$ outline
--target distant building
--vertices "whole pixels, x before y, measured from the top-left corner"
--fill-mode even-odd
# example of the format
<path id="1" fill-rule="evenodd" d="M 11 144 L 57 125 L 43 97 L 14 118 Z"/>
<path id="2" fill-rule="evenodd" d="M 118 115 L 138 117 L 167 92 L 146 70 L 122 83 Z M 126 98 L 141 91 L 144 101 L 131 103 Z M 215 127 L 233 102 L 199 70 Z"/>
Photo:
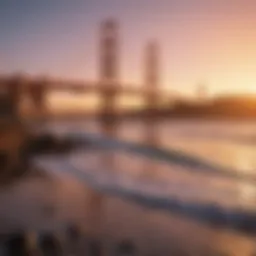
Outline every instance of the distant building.
<path id="1" fill-rule="evenodd" d="M 205 100 L 207 99 L 208 95 L 207 86 L 205 84 L 201 83 L 197 85 L 196 92 L 197 97 L 200 101 Z"/>

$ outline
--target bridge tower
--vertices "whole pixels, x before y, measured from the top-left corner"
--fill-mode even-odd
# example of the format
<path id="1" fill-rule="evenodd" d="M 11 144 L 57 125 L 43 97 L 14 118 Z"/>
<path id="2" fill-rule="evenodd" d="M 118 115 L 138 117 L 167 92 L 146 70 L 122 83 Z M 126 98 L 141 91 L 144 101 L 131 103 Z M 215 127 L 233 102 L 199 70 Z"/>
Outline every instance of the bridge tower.
<path id="1" fill-rule="evenodd" d="M 115 131 L 115 121 L 113 117 L 115 109 L 115 99 L 117 88 L 117 65 L 118 67 L 117 58 L 117 37 L 118 39 L 117 30 L 117 24 L 115 20 L 111 19 L 106 19 L 108 20 L 103 21 L 100 27 L 99 57 L 99 77 L 100 89 L 99 93 L 100 97 L 100 114 L 99 123 L 101 127 L 103 134 L 109 136 L 113 136 Z M 89 228 L 95 233 L 93 239 L 96 239 L 102 236 L 102 223 L 104 220 L 104 195 L 93 190 L 91 190 L 89 196 L 89 206 L 88 217 L 90 225 Z M 102 166 L 107 169 L 111 169 L 113 165 L 113 157 L 112 152 L 104 151 L 101 157 Z"/>
<path id="2" fill-rule="evenodd" d="M 118 24 L 116 20 L 110 18 L 103 21 L 100 28 L 100 47 L 99 66 L 101 89 L 100 93 L 101 97 L 100 114 L 100 123 L 102 131 L 106 136 L 115 137 L 117 124 L 115 116 L 116 108 L 116 98 L 118 91 L 118 66 L 119 68 L 118 57 L 119 48 L 118 39 Z M 105 164 L 107 166 L 112 170 L 114 163 L 114 156 L 110 153 L 108 154 L 104 154 L 102 160 Z"/>
<path id="3" fill-rule="evenodd" d="M 115 111 L 115 105 L 116 95 L 118 91 L 118 85 L 117 81 L 118 77 L 118 25 L 116 21 L 112 19 L 108 19 L 103 21 L 100 27 L 99 72 L 100 91 L 99 93 L 101 97 L 100 100 L 101 101 L 100 108 L 100 118 L 99 122 L 101 126 L 102 132 L 107 136 L 115 136 L 116 121 L 114 117 Z M 102 236 L 102 221 L 104 221 L 104 196 L 101 194 L 91 190 L 89 208 L 90 209 L 89 216 L 89 221 L 91 224 L 93 229 L 96 233 L 95 237 Z M 114 156 L 112 152 L 104 151 L 101 158 L 102 167 L 111 170 L 114 164 Z"/>
<path id="4" fill-rule="evenodd" d="M 148 105 L 150 105 L 154 107 L 155 108 L 157 104 L 157 94 L 159 75 L 159 49 L 158 45 L 156 41 L 151 41 L 147 44 L 146 48 L 145 65 L 145 84 L 147 91 L 149 91 L 152 93 L 148 94 Z"/>
<path id="5" fill-rule="evenodd" d="M 118 73 L 118 26 L 117 22 L 113 19 L 107 19 L 101 24 L 100 39 L 100 75 L 101 81 L 109 86 L 113 86 L 117 81 Z"/>
<path id="6" fill-rule="evenodd" d="M 113 117 L 115 110 L 115 105 L 116 95 L 118 91 L 118 26 L 117 22 L 113 19 L 107 19 L 101 24 L 100 35 L 100 58 L 99 62 L 100 76 L 100 82 L 102 86 L 101 91 L 101 110 L 100 108 L 101 115 L 101 119 L 104 131 L 111 136 L 113 132 L 115 125 L 115 121 Z"/>
<path id="7" fill-rule="evenodd" d="M 147 92 L 145 100 L 146 110 L 146 130 L 147 128 L 146 137 L 146 143 L 155 145 L 157 143 L 156 134 L 157 118 L 156 120 L 157 115 L 158 103 L 158 97 L 159 75 L 159 48 L 157 42 L 153 40 L 149 42 L 146 46 L 145 53 L 145 79 L 144 84 L 146 88 L 146 92 Z"/>

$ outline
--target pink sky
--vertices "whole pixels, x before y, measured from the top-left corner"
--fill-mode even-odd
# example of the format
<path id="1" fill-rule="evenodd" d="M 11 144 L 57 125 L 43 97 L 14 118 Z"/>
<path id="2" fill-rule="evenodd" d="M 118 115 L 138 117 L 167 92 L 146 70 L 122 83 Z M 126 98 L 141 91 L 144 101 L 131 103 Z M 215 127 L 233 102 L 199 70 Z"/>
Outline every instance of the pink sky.
<path id="1" fill-rule="evenodd" d="M 76 1 L 58 0 L 54 1 L 46 0 L 42 2 L 27 0 L 21 2 L 17 0 L 0 3 L 0 29 L 4 33 L 0 40 L 0 72 L 24 71 L 33 74 L 45 74 L 70 78 L 97 79 L 98 43 L 98 27 L 101 20 L 110 16 L 116 17 L 120 23 L 120 33 L 121 45 L 120 62 L 121 70 L 120 79 L 124 81 L 139 84 L 143 83 L 143 50 L 146 42 L 152 38 L 158 39 L 161 49 L 161 85 L 171 90 L 175 90 L 186 94 L 193 93 L 198 83 L 204 83 L 208 86 L 210 93 L 233 92 L 256 92 L 256 15 L 256 2 L 252 0 L 132 0 L 128 2 L 121 0 L 102 0 Z"/>

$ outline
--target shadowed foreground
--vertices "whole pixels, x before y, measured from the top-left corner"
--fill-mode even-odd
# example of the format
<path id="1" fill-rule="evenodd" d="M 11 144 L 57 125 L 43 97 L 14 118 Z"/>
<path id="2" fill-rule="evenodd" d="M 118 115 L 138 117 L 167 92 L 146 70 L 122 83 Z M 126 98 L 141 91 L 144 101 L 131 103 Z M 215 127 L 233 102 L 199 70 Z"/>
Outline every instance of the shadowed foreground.
<path id="1" fill-rule="evenodd" d="M 65 252 L 73 251 L 80 255 L 86 255 L 85 252 L 91 251 L 92 255 L 98 255 L 96 250 L 104 250 L 109 255 L 123 255 L 123 251 L 128 253 L 124 255 L 220 255 L 216 252 L 228 253 L 225 255 L 249 255 L 253 247 L 253 240 L 228 231 L 208 227 L 195 221 L 176 216 L 170 213 L 147 209 L 133 203 L 125 201 L 113 196 L 101 195 L 68 176 L 61 176 L 29 177 L 22 179 L 16 184 L 1 191 L 0 200 L 0 229 L 2 234 L 19 233 L 24 231 L 37 232 L 42 235 L 55 234 L 58 240 L 62 241 L 61 246 Z M 45 250 L 52 246 L 46 236 L 40 243 L 46 245 Z M 79 226 L 79 233 L 70 230 L 70 226 Z M 63 235 L 69 229 L 69 237 Z"/>

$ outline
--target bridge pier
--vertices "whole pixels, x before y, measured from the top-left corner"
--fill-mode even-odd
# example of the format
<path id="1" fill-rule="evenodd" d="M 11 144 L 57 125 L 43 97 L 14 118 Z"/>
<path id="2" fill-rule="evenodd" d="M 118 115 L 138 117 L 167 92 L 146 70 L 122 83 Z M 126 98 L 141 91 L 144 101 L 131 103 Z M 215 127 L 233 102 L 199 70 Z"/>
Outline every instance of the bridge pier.
<path id="1" fill-rule="evenodd" d="M 25 82 L 23 77 L 19 75 L 15 75 L 17 76 L 14 76 L 10 79 L 6 79 L 3 81 L 1 81 L 1 89 L 0 93 L 1 99 L 1 114 L 3 114 L 5 118 L 19 119 L 20 115 L 20 109 L 22 97 L 21 96 L 21 92 Z"/>
<path id="2" fill-rule="evenodd" d="M 29 96 L 31 100 L 33 110 L 32 111 L 33 115 L 38 116 L 44 116 L 45 113 L 46 115 L 47 101 L 47 91 L 46 86 L 47 88 L 47 82 L 46 80 L 42 78 L 42 79 L 35 81 L 33 81 L 29 87 Z"/>

